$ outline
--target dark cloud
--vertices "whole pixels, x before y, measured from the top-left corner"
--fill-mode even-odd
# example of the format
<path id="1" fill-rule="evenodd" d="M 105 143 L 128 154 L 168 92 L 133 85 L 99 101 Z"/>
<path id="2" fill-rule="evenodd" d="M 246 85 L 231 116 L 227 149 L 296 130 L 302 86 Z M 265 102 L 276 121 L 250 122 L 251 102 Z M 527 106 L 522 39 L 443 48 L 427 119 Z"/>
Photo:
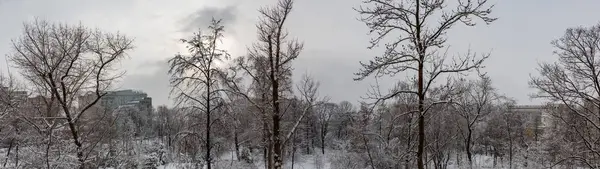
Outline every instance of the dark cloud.
<path id="1" fill-rule="evenodd" d="M 182 32 L 191 32 L 206 28 L 211 22 L 212 19 L 221 19 L 222 24 L 226 26 L 235 22 L 236 19 L 237 9 L 235 6 L 229 6 L 222 8 L 208 7 L 202 8 L 194 12 L 187 17 L 182 20 L 183 26 Z"/>

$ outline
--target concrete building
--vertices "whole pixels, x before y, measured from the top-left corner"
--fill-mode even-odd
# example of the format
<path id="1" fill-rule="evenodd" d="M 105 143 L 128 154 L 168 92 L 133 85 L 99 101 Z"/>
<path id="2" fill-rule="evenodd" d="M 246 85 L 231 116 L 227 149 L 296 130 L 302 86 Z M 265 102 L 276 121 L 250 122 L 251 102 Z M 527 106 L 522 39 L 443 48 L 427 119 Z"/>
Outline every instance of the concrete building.
<path id="1" fill-rule="evenodd" d="M 152 98 L 148 96 L 145 92 L 133 90 L 119 90 L 117 91 L 109 91 L 98 101 L 97 105 L 109 111 L 114 110 L 120 107 L 125 106 L 129 107 L 132 106 L 137 108 L 142 111 L 151 111 L 153 107 L 152 104 Z M 96 97 L 94 93 L 89 93 L 80 97 L 80 107 L 82 107 L 86 104 L 90 103 Z"/>
<path id="2" fill-rule="evenodd" d="M 532 123 L 535 123 L 535 120 L 539 120 L 538 127 L 543 129 L 544 128 L 550 127 L 552 124 L 552 119 L 549 111 L 552 108 L 544 105 L 516 105 L 512 110 L 513 112 L 522 113 L 526 114 L 528 119 L 526 120 Z"/>

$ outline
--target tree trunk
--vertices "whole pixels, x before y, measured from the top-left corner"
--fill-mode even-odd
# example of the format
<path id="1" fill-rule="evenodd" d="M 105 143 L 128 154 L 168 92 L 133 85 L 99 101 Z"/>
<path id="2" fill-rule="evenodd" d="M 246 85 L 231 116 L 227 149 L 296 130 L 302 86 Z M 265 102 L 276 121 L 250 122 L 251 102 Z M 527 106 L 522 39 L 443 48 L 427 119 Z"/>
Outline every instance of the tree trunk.
<path id="1" fill-rule="evenodd" d="M 234 129 L 234 141 L 236 154 L 237 160 L 240 160 L 240 149 L 239 151 L 240 147 L 239 142 L 237 129 Z"/>
<path id="2" fill-rule="evenodd" d="M 50 153 L 49 155 L 50 151 L 51 143 L 52 135 L 52 131 L 51 131 L 48 136 L 48 142 L 46 146 L 46 150 L 45 155 L 47 168 L 50 168 Z M 9 150 L 10 152 L 10 149 Z"/>
<path id="3" fill-rule="evenodd" d="M 325 149 L 324 151 L 325 145 L 325 140 L 326 132 L 325 130 L 327 129 L 323 128 L 322 127 L 321 136 L 321 146 L 322 154 L 325 154 Z"/>
<path id="4" fill-rule="evenodd" d="M 418 145 L 417 158 L 418 168 L 420 169 L 424 169 L 424 164 L 423 160 L 424 156 L 425 138 L 424 123 L 424 116 L 423 99 L 424 99 L 423 95 L 419 94 L 419 112 L 420 112 L 418 124 Z M 423 79 L 419 78 L 419 86 L 423 87 L 422 86 L 422 80 Z M 420 73 L 422 70 L 422 66 L 420 66 Z M 420 74 L 420 77 L 422 77 L 422 74 Z M 421 88 L 418 90 L 422 90 Z"/>
<path id="5" fill-rule="evenodd" d="M 10 142 L 8 150 L 6 155 L 6 159 L 3 165 L 3 167 L 6 167 L 6 165 L 10 157 L 9 158 L 11 150 L 13 146 L 15 139 L 11 139 L 11 142 Z"/>
<path id="6" fill-rule="evenodd" d="M 279 103 L 278 101 L 274 101 L 274 107 L 275 111 L 272 118 L 273 118 L 273 137 L 272 135 L 273 141 L 273 147 L 274 165 L 274 169 L 281 169 L 283 164 L 282 157 L 282 148 L 280 139 L 279 134 L 280 117 L 279 116 Z M 277 92 L 273 92 L 277 94 L 274 94 L 275 98 L 279 97 L 278 96 Z M 275 99 L 273 100 L 277 100 L 279 99 Z M 276 86 L 278 85 L 273 85 Z"/>
<path id="7" fill-rule="evenodd" d="M 424 48 L 423 48 L 420 36 L 421 32 L 420 14 L 420 1 L 416 0 L 416 10 L 415 14 L 416 30 L 417 52 L 419 56 L 418 71 L 418 108 L 419 112 L 418 127 L 418 136 L 419 134 L 418 142 L 417 161 L 418 169 L 424 169 L 424 164 L 423 160 L 424 156 L 425 138 L 425 131 L 424 124 L 425 126 L 424 111 L 424 105 L 425 93 L 423 83 L 424 79 L 423 74 L 423 70 L 425 54 Z"/>
<path id="8" fill-rule="evenodd" d="M 325 141 L 323 139 L 322 141 L 321 148 L 323 156 L 325 154 L 325 150 L 324 149 L 325 145 Z"/>
<path id="9" fill-rule="evenodd" d="M 410 113 L 408 118 L 407 121 L 408 121 L 407 134 L 408 138 L 406 144 L 407 142 L 406 152 L 410 152 L 411 150 L 412 132 L 412 113 Z M 406 158 L 405 162 L 405 169 L 409 169 L 410 163 L 410 158 L 408 157 L 404 157 Z"/>
<path id="10" fill-rule="evenodd" d="M 267 152 L 269 154 L 267 155 L 268 165 L 267 164 L 268 169 L 272 169 L 274 167 L 273 148 L 272 139 L 272 135 L 269 139 L 268 137 L 269 140 Z"/>
<path id="11" fill-rule="evenodd" d="M 495 151 L 494 149 L 493 158 L 493 167 L 495 168 L 497 164 L 497 156 L 495 152 Z"/>
<path id="12" fill-rule="evenodd" d="M 291 161 L 292 159 L 291 164 L 291 169 L 294 169 L 295 157 L 296 149 L 296 145 L 295 140 L 296 136 L 294 133 L 294 140 L 292 142 L 292 155 L 291 159 L 292 157 Z"/>
<path id="13" fill-rule="evenodd" d="M 309 150 L 309 155 L 313 150 L 314 152 L 315 142 L 314 136 L 316 136 L 316 130 L 315 123 L 311 122 L 310 125 L 309 132 L 310 130 L 310 134 L 309 141 L 310 139 Z"/>
<path id="14" fill-rule="evenodd" d="M 265 169 L 271 169 L 272 163 L 271 153 L 272 153 L 270 136 L 267 112 L 263 111 L 262 110 L 263 120 L 263 156 L 265 167 Z M 266 102 L 266 94 L 262 92 L 261 99 L 262 103 Z"/>
<path id="15" fill-rule="evenodd" d="M 210 103 L 211 99 L 210 95 L 212 91 L 210 89 L 210 81 L 211 83 L 210 73 L 208 73 L 207 80 L 207 86 L 206 84 L 207 89 L 206 106 L 206 132 L 206 141 L 205 145 L 206 149 L 205 160 L 207 163 L 207 169 L 211 169 L 211 153 L 210 155 L 211 147 L 210 139 L 211 123 L 211 108 Z M 209 65 L 209 69 L 210 71 L 210 67 Z"/>
<path id="16" fill-rule="evenodd" d="M 19 160 L 19 144 L 17 143 L 15 147 L 15 164 L 16 168 L 18 168 Z"/>
<path id="17" fill-rule="evenodd" d="M 365 147 L 366 148 L 369 159 L 370 164 L 372 169 L 375 169 L 375 167 L 371 153 L 368 143 L 368 142 L 365 136 L 364 135 L 363 133 L 363 140 Z"/>
<path id="18" fill-rule="evenodd" d="M 513 141 L 510 128 L 509 122 L 507 120 L 507 129 L 509 141 L 509 169 L 512 169 L 512 165 L 513 153 Z"/>
<path id="19" fill-rule="evenodd" d="M 306 149 L 306 153 L 309 154 L 310 154 L 310 144 L 309 140 L 311 139 L 310 134 L 310 127 L 308 126 L 311 126 L 307 123 L 309 123 L 308 120 L 307 120 L 305 128 L 305 140 L 306 144 L 305 145 Z"/>
<path id="20" fill-rule="evenodd" d="M 471 127 L 469 127 L 468 132 L 468 134 L 466 142 L 466 151 L 470 167 L 471 166 L 473 165 L 472 162 L 471 144 L 472 135 L 472 131 Z"/>
<path id="21" fill-rule="evenodd" d="M 457 166 L 460 166 L 460 154 L 462 154 L 458 152 L 460 151 L 456 151 L 456 160 Z"/>

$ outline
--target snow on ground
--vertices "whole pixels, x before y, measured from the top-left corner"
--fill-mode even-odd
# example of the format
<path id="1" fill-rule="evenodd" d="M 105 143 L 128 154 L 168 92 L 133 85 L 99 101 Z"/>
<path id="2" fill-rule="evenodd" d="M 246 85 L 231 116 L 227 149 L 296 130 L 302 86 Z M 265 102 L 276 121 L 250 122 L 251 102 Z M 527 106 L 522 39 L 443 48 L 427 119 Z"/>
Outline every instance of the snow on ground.
<path id="1" fill-rule="evenodd" d="M 169 163 L 171 164 L 162 165 L 157 167 L 157 169 L 193 169 L 194 167 L 194 165 L 189 163 Z"/>
<path id="2" fill-rule="evenodd" d="M 309 154 L 311 155 L 304 155 L 296 154 L 293 166 L 293 169 L 331 169 L 329 161 L 329 153 L 326 152 L 325 156 L 319 153 Z M 252 164 L 246 164 L 243 162 L 238 161 L 234 151 L 233 151 L 222 154 L 216 163 L 214 169 L 260 169 L 264 168 L 264 164 L 261 159 L 261 157 L 254 157 L 256 163 Z M 156 167 L 159 169 L 191 169 L 196 167 L 193 164 L 187 163 L 188 164 L 180 163 L 168 163 L 170 164 L 163 165 Z M 285 164 L 284 168 L 288 169 L 292 169 L 292 163 L 291 159 L 288 159 Z"/>
<path id="3" fill-rule="evenodd" d="M 329 169 L 331 168 L 329 160 L 328 155 L 325 156 L 319 153 L 317 153 L 317 154 L 301 156 L 295 163 L 293 168 L 296 169 Z M 288 161 L 285 168 L 292 168 L 291 165 L 293 165 L 289 162 Z"/>
<path id="4" fill-rule="evenodd" d="M 286 160 L 284 168 L 287 169 L 334 169 L 330 160 L 339 156 L 343 152 L 332 150 L 327 151 L 324 155 L 316 152 L 308 155 L 299 153 L 295 155 L 293 167 L 291 159 Z M 218 169 L 261 169 L 265 168 L 261 156 L 254 157 L 254 164 L 249 164 L 238 161 L 234 151 L 233 151 L 222 154 L 216 163 L 213 168 Z M 509 169 L 508 161 L 506 158 L 502 160 L 498 157 L 496 166 L 494 166 L 494 161 L 493 157 L 484 155 L 474 155 L 473 169 Z M 190 169 L 194 168 L 193 164 L 171 163 L 170 164 L 159 166 L 158 169 Z M 543 168 L 542 166 L 538 166 L 534 163 L 530 162 L 528 167 L 524 167 L 522 161 L 514 160 L 512 168 Z M 469 168 L 464 165 L 468 163 L 463 160 L 460 166 L 456 165 L 456 161 L 452 158 L 447 169 L 462 169 Z M 554 168 L 562 168 L 560 165 Z"/>

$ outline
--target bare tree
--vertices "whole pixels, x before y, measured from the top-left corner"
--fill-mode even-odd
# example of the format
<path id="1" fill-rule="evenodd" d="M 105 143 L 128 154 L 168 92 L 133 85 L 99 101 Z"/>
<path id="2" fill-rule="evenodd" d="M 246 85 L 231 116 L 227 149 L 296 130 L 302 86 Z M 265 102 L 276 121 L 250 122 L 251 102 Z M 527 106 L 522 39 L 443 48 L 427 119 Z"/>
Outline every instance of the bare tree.
<path id="1" fill-rule="evenodd" d="M 347 128 L 348 128 L 350 121 L 352 117 L 351 114 L 354 110 L 353 104 L 347 101 L 343 101 L 337 104 L 338 108 L 333 116 L 333 118 L 337 121 L 333 125 L 336 131 L 336 133 L 337 139 L 341 139 L 346 137 L 348 132 Z"/>
<path id="2" fill-rule="evenodd" d="M 322 154 L 325 154 L 325 142 L 328 132 L 329 132 L 330 124 L 333 115 L 340 109 L 336 104 L 332 103 L 325 103 L 316 107 L 317 111 L 316 110 L 317 115 L 319 130 L 319 135 L 321 143 L 321 150 Z"/>
<path id="3" fill-rule="evenodd" d="M 223 105 L 222 92 L 219 80 L 220 68 L 216 65 L 230 57 L 227 51 L 219 48 L 218 45 L 222 39 L 224 29 L 219 20 L 213 20 L 209 28 L 208 34 L 201 31 L 188 40 L 183 39 L 182 42 L 187 44 L 189 55 L 178 54 L 169 61 L 170 65 L 171 83 L 173 87 L 172 94 L 175 94 L 179 104 L 183 104 L 201 112 L 205 117 L 205 137 L 204 144 L 205 152 L 205 159 L 208 169 L 210 169 L 212 160 L 211 151 L 211 127 L 215 120 L 211 120 L 214 112 Z"/>
<path id="4" fill-rule="evenodd" d="M 125 57 L 126 52 L 132 49 L 132 40 L 120 34 L 112 34 L 87 28 L 81 25 L 51 24 L 45 21 L 37 21 L 26 23 L 21 37 L 13 41 L 13 52 L 8 56 L 13 64 L 20 69 L 20 73 L 33 85 L 37 86 L 54 98 L 60 106 L 74 145 L 79 163 L 79 169 L 84 167 L 89 154 L 84 154 L 85 148 L 93 149 L 94 144 L 86 145 L 82 133 L 81 118 L 87 113 L 89 108 L 96 104 L 100 98 L 104 95 L 104 91 L 110 87 L 113 81 L 120 77 L 123 73 L 115 72 L 115 65 Z M 77 96 L 87 91 L 91 91 L 95 95 L 91 102 L 77 106 Z"/>
<path id="5" fill-rule="evenodd" d="M 576 160 L 592 168 L 596 168 L 600 167 L 600 145 L 597 141 L 600 137 L 600 82 L 599 78 L 600 74 L 600 24 L 589 27 L 579 27 L 567 29 L 564 35 L 559 39 L 552 41 L 552 45 L 556 48 L 555 54 L 559 57 L 557 62 L 553 63 L 544 63 L 540 64 L 539 73 L 539 77 L 532 77 L 530 85 L 539 91 L 534 97 L 546 99 L 552 103 L 564 104 L 569 112 L 561 115 L 570 115 L 578 118 L 577 123 L 569 122 L 569 117 L 563 116 L 558 116 L 562 123 L 571 130 L 575 134 L 573 136 L 579 139 L 578 148 L 583 148 L 577 153 L 566 158 Z M 565 160 L 558 160 L 561 162 Z"/>
<path id="6" fill-rule="evenodd" d="M 13 151 L 13 154 L 18 154 L 18 148 L 20 140 L 21 134 L 19 131 L 21 128 L 19 124 L 20 122 L 18 113 L 21 113 L 25 104 L 27 104 L 26 100 L 28 96 L 25 91 L 20 90 L 20 86 L 12 74 L 9 73 L 7 77 L 6 75 L 0 74 L 0 135 L 3 135 L 1 140 L 3 147 L 7 142 L 9 145 L 6 155 L 6 159 L 2 166 L 6 167 L 11 155 L 11 151 L 16 147 L 16 152 Z M 18 166 L 18 160 L 14 160 L 15 162 L 15 167 Z"/>
<path id="7" fill-rule="evenodd" d="M 294 117 L 295 118 L 286 134 L 281 136 L 281 149 L 285 145 L 290 142 L 303 119 L 307 116 L 308 112 L 312 111 L 315 107 L 326 101 L 328 97 L 319 98 L 317 88 L 318 90 L 319 83 L 315 81 L 309 76 L 305 75 L 296 87 L 296 88 L 299 93 L 299 97 L 301 108 Z M 239 80 L 234 80 L 236 76 L 236 72 L 242 69 L 247 69 L 246 65 L 240 65 L 238 63 L 232 68 L 235 71 L 229 72 L 232 74 L 227 75 L 226 79 L 228 79 L 228 85 L 229 91 L 246 99 L 252 107 L 259 109 L 259 115 L 263 115 L 263 113 L 267 113 L 268 108 L 260 103 L 269 104 L 269 102 L 263 102 L 265 98 L 255 99 L 253 97 L 252 92 L 248 92 L 242 89 L 241 82 Z M 269 159 L 274 157 L 273 144 L 275 142 L 269 141 L 265 146 L 267 150 L 265 153 L 265 168 L 274 168 L 275 164 L 270 164 L 275 159 Z M 272 130 L 271 126 L 267 126 L 269 137 L 267 140 L 273 140 Z M 258 70 L 250 71 L 252 70 L 241 70 L 245 73 L 252 75 Z M 257 76 L 250 76 L 254 79 L 252 83 L 258 83 L 262 81 L 256 79 Z M 260 91 L 255 91 L 254 94 L 260 94 Z M 271 122 L 266 124 L 271 125 L 274 123 Z M 255 87 L 253 90 L 257 90 Z"/>
<path id="8" fill-rule="evenodd" d="M 269 120 L 269 93 L 270 87 L 267 70 L 269 68 L 266 62 L 266 58 L 260 55 L 256 54 L 250 50 L 251 51 L 249 55 L 245 57 L 240 57 L 234 60 L 234 65 L 229 67 L 229 71 L 221 73 L 221 78 L 226 82 L 225 86 L 228 92 L 241 97 L 250 104 L 255 110 L 248 113 L 252 113 L 259 117 L 262 123 L 262 138 L 261 143 L 263 147 L 263 157 L 266 168 L 269 168 L 269 164 L 272 164 L 272 158 L 270 157 L 272 150 L 270 137 L 271 138 L 270 132 L 271 120 Z M 250 77 L 249 81 L 250 84 L 247 88 L 244 84 L 247 77 Z M 229 98 L 235 97 L 234 95 Z"/>
<path id="9" fill-rule="evenodd" d="M 480 74 L 477 80 L 471 81 L 464 81 L 458 84 L 458 88 L 462 90 L 460 96 L 455 101 L 453 105 L 458 115 L 459 120 L 456 121 L 457 124 L 465 146 L 465 150 L 469 164 L 472 168 L 472 149 L 474 129 L 483 119 L 486 116 L 493 112 L 494 105 L 497 98 L 495 94 L 495 90 L 492 86 L 491 80 L 486 74 Z"/>
<path id="10" fill-rule="evenodd" d="M 413 94 L 418 96 L 418 111 L 419 115 L 418 124 L 419 137 L 417 156 L 419 169 L 425 168 L 423 162 L 425 142 L 425 115 L 426 111 L 425 97 L 430 87 L 440 75 L 467 71 L 480 67 L 482 63 L 489 55 L 478 58 L 473 53 L 468 53 L 464 56 L 453 58 L 453 63 L 445 63 L 446 55 L 441 49 L 447 40 L 446 34 L 456 23 L 461 22 L 469 26 L 474 26 L 473 18 L 479 18 L 488 24 L 497 19 L 489 16 L 492 6 L 487 6 L 487 0 L 469 1 L 459 0 L 455 9 L 448 8 L 446 0 L 364 0 L 365 5 L 355 10 L 364 16 L 361 20 L 370 28 L 370 32 L 375 34 L 375 38 L 370 41 L 371 45 L 369 48 L 373 48 L 381 44 L 385 44 L 385 51 L 382 56 L 378 56 L 368 63 L 361 63 L 363 68 L 355 75 L 359 76 L 354 80 L 361 80 L 373 74 L 377 76 L 392 75 L 405 71 L 416 72 L 417 90 L 396 90 L 379 98 L 378 100 L 386 100 L 400 94 Z M 435 24 L 438 19 L 440 20 L 437 25 Z M 391 41 L 383 41 L 387 38 Z"/>
<path id="11" fill-rule="evenodd" d="M 240 66 L 233 70 L 242 70 L 251 77 L 254 85 L 255 95 L 258 95 L 260 99 L 258 102 L 248 93 L 241 90 L 239 81 L 231 80 L 228 86 L 233 88 L 237 93 L 241 94 L 254 105 L 261 110 L 263 117 L 263 138 L 268 138 L 265 151 L 266 157 L 266 167 L 279 169 L 283 167 L 283 153 L 282 149 L 284 141 L 281 140 L 281 121 L 282 111 L 280 106 L 283 95 L 287 92 L 291 92 L 291 62 L 298 57 L 304 45 L 296 40 L 289 40 L 287 32 L 284 27 L 287 18 L 292 9 L 293 4 L 293 0 L 280 0 L 276 6 L 264 8 L 260 9 L 261 19 L 257 25 L 258 33 L 258 40 L 249 51 L 248 59 L 251 65 L 245 65 L 242 59 Z M 258 103 L 265 103 L 268 101 L 269 107 L 262 106 Z M 285 138 L 289 138 L 294 129 Z"/>
<path id="12" fill-rule="evenodd" d="M 280 123 L 281 119 L 280 98 L 280 83 L 282 83 L 283 76 L 287 69 L 290 69 L 291 61 L 298 57 L 303 47 L 303 45 L 297 41 L 287 41 L 287 34 L 283 28 L 287 18 L 292 9 L 293 1 L 291 0 L 280 0 L 277 7 L 269 8 L 263 8 L 260 11 L 264 18 L 258 25 L 260 41 L 265 45 L 263 49 L 267 49 L 264 53 L 269 61 L 269 79 L 271 83 L 272 119 L 273 160 L 274 159 L 273 169 L 281 169 L 283 166 L 283 157 L 282 144 L 280 136 Z"/>
<path id="13" fill-rule="evenodd" d="M 25 101 L 27 94 L 25 91 L 19 90 L 20 87 L 13 75 L 10 74 L 7 76 L 0 74 L 0 120 L 4 118 L 17 110 L 21 105 L 25 103 Z"/>

